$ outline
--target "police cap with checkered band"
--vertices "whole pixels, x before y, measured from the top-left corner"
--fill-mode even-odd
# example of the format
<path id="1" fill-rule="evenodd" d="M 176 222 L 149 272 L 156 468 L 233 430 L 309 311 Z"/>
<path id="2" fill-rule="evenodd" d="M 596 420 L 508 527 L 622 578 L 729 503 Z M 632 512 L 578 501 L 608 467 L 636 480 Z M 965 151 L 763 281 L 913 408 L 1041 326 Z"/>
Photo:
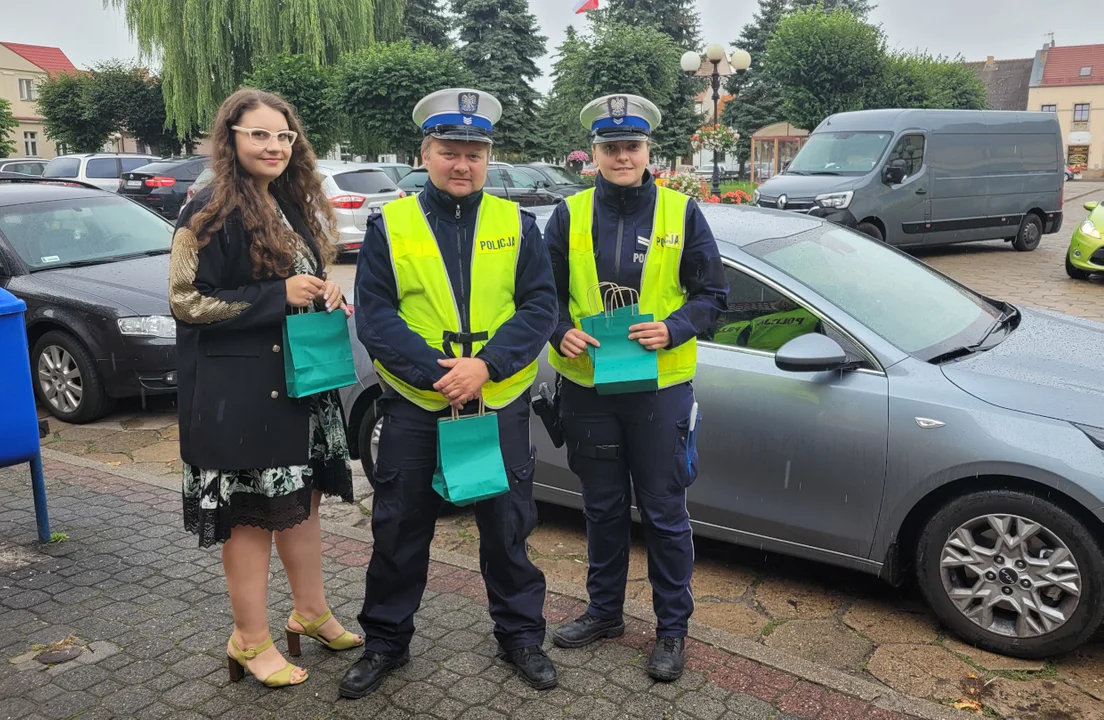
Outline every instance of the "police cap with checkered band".
<path id="1" fill-rule="evenodd" d="M 591 132 L 595 144 L 625 140 L 649 140 L 656 127 L 660 126 L 662 114 L 655 104 L 643 97 L 629 94 L 614 94 L 597 98 L 585 106 L 580 114 L 580 120 L 584 128 Z"/>
<path id="2" fill-rule="evenodd" d="M 491 94 L 479 90 L 464 88 L 449 88 L 429 94 L 417 103 L 412 114 L 414 122 L 421 128 L 423 136 L 451 140 L 493 143 L 493 126 L 502 116 L 501 102 Z"/>

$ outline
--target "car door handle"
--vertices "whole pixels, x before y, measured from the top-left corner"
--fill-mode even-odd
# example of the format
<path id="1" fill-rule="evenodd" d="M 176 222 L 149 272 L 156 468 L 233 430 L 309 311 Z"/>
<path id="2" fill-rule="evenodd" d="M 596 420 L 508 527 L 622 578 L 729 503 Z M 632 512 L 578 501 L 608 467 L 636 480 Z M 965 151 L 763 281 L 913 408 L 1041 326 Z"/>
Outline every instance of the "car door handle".
<path id="1" fill-rule="evenodd" d="M 920 188 L 916 190 L 916 194 L 920 195 L 924 195 L 927 194 L 927 190 L 924 188 Z"/>

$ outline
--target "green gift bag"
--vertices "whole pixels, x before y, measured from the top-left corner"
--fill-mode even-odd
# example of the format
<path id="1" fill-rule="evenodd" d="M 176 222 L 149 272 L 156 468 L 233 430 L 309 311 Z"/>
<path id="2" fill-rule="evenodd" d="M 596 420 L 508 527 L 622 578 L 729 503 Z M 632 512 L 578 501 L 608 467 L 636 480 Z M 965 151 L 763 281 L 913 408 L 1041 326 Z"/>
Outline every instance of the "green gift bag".
<path id="1" fill-rule="evenodd" d="M 509 485 L 500 446 L 498 418 L 496 413 L 487 413 L 481 397 L 479 414 L 460 417 L 454 408 L 452 418 L 438 419 L 438 466 L 432 481 L 433 488 L 443 499 L 457 506 L 465 506 L 509 492 Z"/>
<path id="2" fill-rule="evenodd" d="M 296 313 L 287 316 L 283 328 L 285 375 L 288 397 L 303 398 L 326 391 L 352 385 L 357 382 L 347 321 L 344 311 L 326 311 Z"/>
<path id="3" fill-rule="evenodd" d="M 636 340 L 629 340 L 629 327 L 639 323 L 653 322 L 654 314 L 639 314 L 639 295 L 634 289 L 615 287 L 606 291 L 603 314 L 589 319 L 590 333 L 599 343 L 599 347 L 590 349 L 594 370 L 594 386 L 599 395 L 608 395 L 658 390 L 658 368 L 657 353 L 645 348 Z"/>

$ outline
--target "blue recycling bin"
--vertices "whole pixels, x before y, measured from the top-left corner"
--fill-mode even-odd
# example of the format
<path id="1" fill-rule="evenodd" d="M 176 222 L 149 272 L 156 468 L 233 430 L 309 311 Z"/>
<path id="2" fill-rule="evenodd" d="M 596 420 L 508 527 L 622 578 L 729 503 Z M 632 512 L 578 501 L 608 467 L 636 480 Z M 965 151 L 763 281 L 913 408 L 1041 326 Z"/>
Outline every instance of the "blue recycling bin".
<path id="1" fill-rule="evenodd" d="M 31 464 L 33 489 L 39 538 L 41 542 L 48 542 L 50 537 L 40 450 L 38 421 L 33 391 L 24 314 L 26 307 L 24 302 L 0 287 L 0 395 L 4 400 L 0 405 L 0 468 L 26 462 Z"/>

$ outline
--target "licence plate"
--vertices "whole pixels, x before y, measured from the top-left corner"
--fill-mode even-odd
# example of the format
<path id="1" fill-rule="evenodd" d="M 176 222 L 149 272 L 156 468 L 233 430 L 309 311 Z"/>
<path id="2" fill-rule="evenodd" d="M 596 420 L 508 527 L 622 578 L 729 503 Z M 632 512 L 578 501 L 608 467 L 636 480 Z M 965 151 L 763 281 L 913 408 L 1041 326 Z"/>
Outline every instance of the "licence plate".
<path id="1" fill-rule="evenodd" d="M 138 180 L 129 180 L 125 182 L 125 187 L 130 188 L 138 188 L 142 187 L 142 181 Z"/>

